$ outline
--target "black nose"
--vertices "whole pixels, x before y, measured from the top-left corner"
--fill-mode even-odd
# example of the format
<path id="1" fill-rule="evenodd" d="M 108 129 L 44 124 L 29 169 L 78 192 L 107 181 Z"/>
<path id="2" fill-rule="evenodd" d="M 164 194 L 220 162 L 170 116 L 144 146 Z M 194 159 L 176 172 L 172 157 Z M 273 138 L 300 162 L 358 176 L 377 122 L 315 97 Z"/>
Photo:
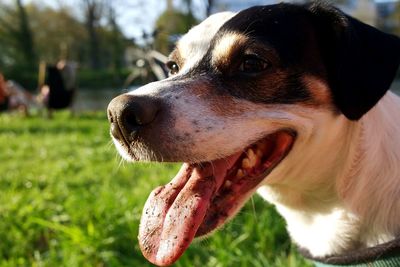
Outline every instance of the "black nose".
<path id="1" fill-rule="evenodd" d="M 158 111 L 159 107 L 155 100 L 151 98 L 142 96 L 120 95 L 112 100 L 108 106 L 107 112 L 109 121 L 111 125 L 111 133 L 113 137 L 119 140 L 124 140 L 128 142 L 132 142 L 136 136 L 137 133 L 140 129 L 154 121 Z"/>

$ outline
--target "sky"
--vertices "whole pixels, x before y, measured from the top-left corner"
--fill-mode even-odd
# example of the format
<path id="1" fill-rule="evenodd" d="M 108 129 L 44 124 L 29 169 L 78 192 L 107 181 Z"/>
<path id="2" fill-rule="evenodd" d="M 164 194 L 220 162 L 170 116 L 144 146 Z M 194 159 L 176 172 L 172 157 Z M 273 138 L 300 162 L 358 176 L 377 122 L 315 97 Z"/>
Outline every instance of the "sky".
<path id="1" fill-rule="evenodd" d="M 140 42 L 143 31 L 150 34 L 153 29 L 156 20 L 166 7 L 166 0 L 108 0 L 112 2 L 116 9 L 117 17 L 117 22 L 120 26 L 124 34 L 129 38 L 133 38 Z M 60 4 L 70 6 L 76 10 L 77 14 L 80 14 L 79 3 L 83 0 L 22 0 L 26 3 L 33 1 L 41 4 L 48 5 L 54 8 L 60 7 Z M 205 18 L 205 0 L 193 0 L 194 10 L 194 15 L 200 20 Z M 183 5 L 180 0 L 174 0 L 174 4 L 178 7 Z M 400 0 L 375 0 L 375 2 L 389 2 L 398 1 Z M 274 0 L 264 0 L 263 3 L 268 4 L 268 2 L 274 2 Z M 15 0 L 0 0 L 6 2 L 12 2 Z"/>

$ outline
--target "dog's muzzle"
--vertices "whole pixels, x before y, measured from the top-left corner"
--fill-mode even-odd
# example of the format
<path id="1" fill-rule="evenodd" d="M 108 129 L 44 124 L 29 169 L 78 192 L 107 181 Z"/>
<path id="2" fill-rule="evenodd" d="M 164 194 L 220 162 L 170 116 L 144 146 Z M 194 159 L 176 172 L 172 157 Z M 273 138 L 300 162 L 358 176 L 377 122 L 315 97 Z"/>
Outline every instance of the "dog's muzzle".
<path id="1" fill-rule="evenodd" d="M 117 140 L 129 146 L 130 143 L 134 141 L 139 131 L 154 121 L 159 110 L 159 106 L 154 99 L 144 96 L 121 95 L 113 99 L 110 103 L 107 110 L 108 118 L 111 125 L 111 135 Z"/>

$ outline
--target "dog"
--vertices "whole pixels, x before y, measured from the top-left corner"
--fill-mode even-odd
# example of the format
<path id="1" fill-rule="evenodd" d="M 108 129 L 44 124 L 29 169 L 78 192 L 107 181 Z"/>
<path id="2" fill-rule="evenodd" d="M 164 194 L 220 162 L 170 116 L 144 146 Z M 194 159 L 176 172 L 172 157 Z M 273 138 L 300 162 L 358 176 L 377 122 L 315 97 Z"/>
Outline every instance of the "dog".
<path id="1" fill-rule="evenodd" d="M 371 249 L 382 248 L 382 243 L 400 249 L 400 125 L 397 118 L 400 113 L 400 98 L 388 90 L 394 78 L 400 62 L 400 38 L 382 32 L 355 19 L 328 5 L 317 3 L 301 5 L 283 3 L 275 5 L 251 7 L 236 14 L 227 12 L 215 14 L 190 30 L 177 44 L 169 58 L 170 78 L 152 83 L 117 97 L 110 102 L 108 110 L 112 139 L 123 158 L 130 161 L 186 162 L 169 184 L 156 188 L 150 195 L 144 207 L 139 232 L 139 242 L 144 256 L 153 263 L 161 266 L 170 265 L 179 258 L 194 238 L 210 234 L 232 218 L 256 191 L 266 200 L 274 204 L 287 223 L 287 229 L 292 239 L 310 258 L 323 262 L 338 263 L 351 262 L 351 255 L 370 255 Z"/>

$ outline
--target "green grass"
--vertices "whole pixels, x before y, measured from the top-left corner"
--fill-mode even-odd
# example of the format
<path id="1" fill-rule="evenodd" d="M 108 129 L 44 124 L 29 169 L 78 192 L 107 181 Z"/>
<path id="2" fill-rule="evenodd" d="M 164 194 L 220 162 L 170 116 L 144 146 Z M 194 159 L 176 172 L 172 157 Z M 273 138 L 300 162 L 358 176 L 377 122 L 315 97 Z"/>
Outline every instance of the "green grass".
<path id="1" fill-rule="evenodd" d="M 136 237 L 142 208 L 149 193 L 155 186 L 167 182 L 178 170 L 179 166 L 171 164 L 132 164 L 122 163 L 110 141 L 106 116 L 101 113 L 85 113 L 71 118 L 68 113 L 56 113 L 53 121 L 38 117 L 24 118 L 16 114 L 0 115 L 0 266 L 151 266 L 141 255 Z M 174 266 L 207 266 L 211 267 L 226 266 L 280 266 L 284 267 L 311 266 L 297 254 L 284 229 L 284 223 L 274 210 L 256 195 L 244 208 L 237 217 L 221 230 L 208 239 L 193 243 L 183 256 Z"/>

